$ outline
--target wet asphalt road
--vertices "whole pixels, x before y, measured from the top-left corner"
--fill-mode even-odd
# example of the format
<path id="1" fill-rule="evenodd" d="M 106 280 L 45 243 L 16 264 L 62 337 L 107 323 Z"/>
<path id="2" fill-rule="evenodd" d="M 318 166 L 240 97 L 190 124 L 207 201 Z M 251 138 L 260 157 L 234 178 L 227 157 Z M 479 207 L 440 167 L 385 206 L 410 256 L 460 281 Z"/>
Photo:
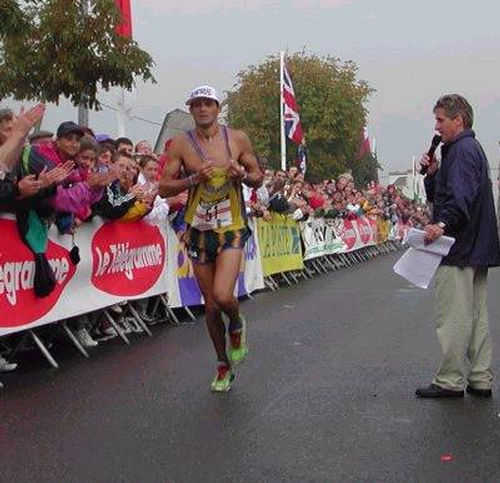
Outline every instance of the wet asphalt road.
<path id="1" fill-rule="evenodd" d="M 264 293 L 243 305 L 250 322 L 251 357 L 238 372 L 231 394 L 215 395 L 208 392 L 214 360 L 203 323 L 155 330 L 155 339 L 139 338 L 129 348 L 114 342 L 95 351 L 90 362 L 70 351 L 59 370 L 49 370 L 43 360 L 18 373 L 2 377 L 7 386 L 0 394 L 0 481 L 114 482 L 119 481 L 163 482 L 388 481 L 500 481 L 500 391 L 493 400 L 471 399 L 439 401 L 414 399 L 414 387 L 430 381 L 439 358 L 439 348 L 429 316 L 430 293 L 413 288 L 390 272 L 395 256 L 378 258 L 354 269 L 339 271 L 276 293 Z M 496 350 L 495 369 L 500 374 L 498 359 L 500 340 L 499 270 L 490 277 L 490 317 Z"/>

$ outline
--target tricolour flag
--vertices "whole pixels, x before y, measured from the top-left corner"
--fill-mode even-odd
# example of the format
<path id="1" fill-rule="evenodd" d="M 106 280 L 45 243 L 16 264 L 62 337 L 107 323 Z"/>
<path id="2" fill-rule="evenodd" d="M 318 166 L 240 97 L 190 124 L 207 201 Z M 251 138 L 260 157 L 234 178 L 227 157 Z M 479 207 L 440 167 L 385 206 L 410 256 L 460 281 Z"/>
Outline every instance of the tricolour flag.
<path id="1" fill-rule="evenodd" d="M 299 115 L 299 110 L 294 91 L 290 75 L 287 68 L 286 63 L 283 64 L 283 83 L 282 87 L 283 93 L 283 97 L 284 123 L 286 136 L 291 140 L 297 144 L 300 145 L 304 143 L 304 138 Z"/>

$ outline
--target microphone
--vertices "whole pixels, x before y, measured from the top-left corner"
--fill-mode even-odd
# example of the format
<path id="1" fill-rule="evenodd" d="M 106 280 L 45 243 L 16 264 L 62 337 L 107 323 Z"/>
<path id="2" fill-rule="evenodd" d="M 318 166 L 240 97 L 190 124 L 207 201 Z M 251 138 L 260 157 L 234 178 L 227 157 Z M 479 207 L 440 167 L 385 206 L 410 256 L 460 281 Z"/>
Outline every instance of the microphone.
<path id="1" fill-rule="evenodd" d="M 432 139 L 430 148 L 427 154 L 431 160 L 433 160 L 432 159 L 439 144 L 441 143 L 442 139 L 440 135 L 436 134 Z M 424 175 L 426 174 L 428 170 L 428 166 L 422 166 L 420 172 L 420 174 Z"/>

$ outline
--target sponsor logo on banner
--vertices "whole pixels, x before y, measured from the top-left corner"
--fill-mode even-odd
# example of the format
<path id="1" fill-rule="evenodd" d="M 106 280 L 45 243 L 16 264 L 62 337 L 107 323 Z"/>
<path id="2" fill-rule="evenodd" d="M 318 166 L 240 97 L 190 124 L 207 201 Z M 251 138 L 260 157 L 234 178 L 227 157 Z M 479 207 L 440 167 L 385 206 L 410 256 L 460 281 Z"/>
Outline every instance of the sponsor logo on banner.
<path id="1" fill-rule="evenodd" d="M 350 250 L 355 246 L 357 237 L 355 229 L 353 223 L 349 220 L 344 220 L 340 235 L 348 250 Z"/>
<path id="2" fill-rule="evenodd" d="M 258 242 L 259 244 L 263 268 L 263 274 L 266 276 L 281 272 L 293 270 L 299 270 L 303 268 L 303 260 L 302 256 L 300 232 L 298 223 L 282 215 L 273 213 L 270 221 L 265 221 L 260 218 L 257 219 Z"/>
<path id="3" fill-rule="evenodd" d="M 192 263 L 188 255 L 188 251 L 184 239 L 185 230 L 179 230 L 176 234 L 178 241 L 176 248 L 177 254 L 177 266 L 176 275 L 180 296 L 181 306 L 194 306 L 202 304 L 202 295 L 195 277 Z"/>
<path id="4" fill-rule="evenodd" d="M 370 225 L 368 221 L 364 218 L 359 218 L 358 217 L 357 222 L 360 238 L 363 245 L 368 245 L 372 237 L 372 230 Z"/>
<path id="5" fill-rule="evenodd" d="M 105 293 L 118 296 L 134 296 L 142 294 L 152 288 L 162 275 L 166 258 L 166 251 L 165 242 L 158 227 L 149 224 L 143 220 L 135 222 L 124 222 L 118 221 L 106 223 L 94 234 L 91 245 L 93 262 L 91 279 L 94 286 Z"/>
<path id="6" fill-rule="evenodd" d="M 49 240 L 45 254 L 49 263 L 53 270 L 57 283 L 55 289 L 49 296 L 41 298 L 36 296 L 33 289 L 35 272 L 34 255 L 22 241 L 19 236 L 16 222 L 12 220 L 2 219 L 0 223 L 2 238 L 0 253 L 0 310 L 2 315 L 0 319 L 0 327 L 16 327 L 33 322 L 47 314 L 55 306 L 67 284 L 75 274 L 75 266 L 71 261 L 67 249 Z"/>

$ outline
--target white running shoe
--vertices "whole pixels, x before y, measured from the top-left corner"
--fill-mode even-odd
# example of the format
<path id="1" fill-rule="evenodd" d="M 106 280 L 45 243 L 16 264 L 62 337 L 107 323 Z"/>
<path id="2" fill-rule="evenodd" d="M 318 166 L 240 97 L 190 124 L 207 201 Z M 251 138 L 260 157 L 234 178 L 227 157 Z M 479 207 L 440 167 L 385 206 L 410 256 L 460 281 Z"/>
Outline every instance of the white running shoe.
<path id="1" fill-rule="evenodd" d="M 9 363 L 6 359 L 1 356 L 0 357 L 0 372 L 7 372 L 15 370 L 17 367 L 17 363 Z"/>
<path id="2" fill-rule="evenodd" d="M 93 339 L 85 328 L 82 328 L 76 332 L 76 337 L 83 347 L 88 348 L 96 347 L 99 343 Z"/>

